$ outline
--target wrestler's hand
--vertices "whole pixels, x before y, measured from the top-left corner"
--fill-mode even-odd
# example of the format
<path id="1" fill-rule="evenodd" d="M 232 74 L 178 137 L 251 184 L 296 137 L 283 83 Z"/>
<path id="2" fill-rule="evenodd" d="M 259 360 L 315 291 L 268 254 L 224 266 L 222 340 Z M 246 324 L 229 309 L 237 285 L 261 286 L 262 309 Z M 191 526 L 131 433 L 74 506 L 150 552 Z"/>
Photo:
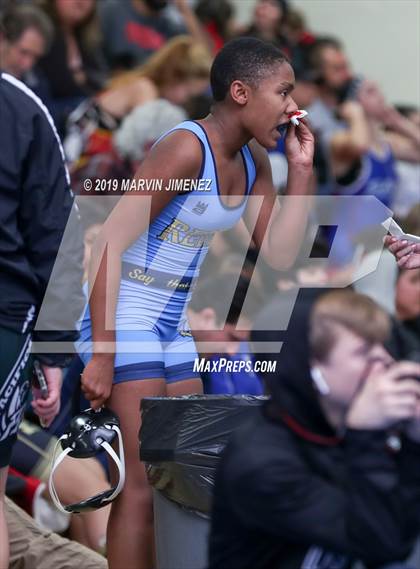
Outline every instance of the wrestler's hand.
<path id="1" fill-rule="evenodd" d="M 291 167 L 295 166 L 297 167 L 312 168 L 314 152 L 314 137 L 312 133 L 304 119 L 299 119 L 299 125 L 295 126 L 291 122 L 288 126 L 285 142 L 286 157 L 290 168 Z"/>
<path id="2" fill-rule="evenodd" d="M 92 409 L 98 409 L 103 406 L 110 396 L 112 387 L 114 368 L 114 358 L 107 354 L 95 354 L 85 368 L 81 377 L 81 389 L 85 396 L 90 402 Z"/>
<path id="3" fill-rule="evenodd" d="M 406 240 L 400 240 L 395 237 L 389 235 L 385 237 L 384 242 L 389 251 L 396 257 L 398 266 L 402 269 L 413 269 L 420 268 L 420 243 L 410 243 Z"/>

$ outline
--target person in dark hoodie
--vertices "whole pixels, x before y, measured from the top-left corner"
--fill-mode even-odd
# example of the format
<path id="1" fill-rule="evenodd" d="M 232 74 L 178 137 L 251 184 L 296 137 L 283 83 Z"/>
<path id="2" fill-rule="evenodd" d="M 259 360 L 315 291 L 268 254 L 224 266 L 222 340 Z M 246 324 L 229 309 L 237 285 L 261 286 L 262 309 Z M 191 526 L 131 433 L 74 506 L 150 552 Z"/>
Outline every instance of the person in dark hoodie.
<path id="1" fill-rule="evenodd" d="M 369 298 L 349 290 L 324 293 L 314 300 L 319 293 L 300 291 L 287 332 L 252 333 L 254 341 L 284 341 L 277 363 L 276 373 L 266 375 L 265 380 L 271 397 L 258 420 L 237 431 L 225 451 L 216 477 L 209 549 L 209 569 L 350 569 L 357 561 L 372 569 L 403 561 L 411 552 L 420 528 L 420 383 L 412 378 L 420 375 L 420 365 L 410 362 L 396 362 L 382 345 L 389 335 L 390 323 L 385 312 Z M 280 300 L 269 318 L 281 318 L 283 308 Z"/>

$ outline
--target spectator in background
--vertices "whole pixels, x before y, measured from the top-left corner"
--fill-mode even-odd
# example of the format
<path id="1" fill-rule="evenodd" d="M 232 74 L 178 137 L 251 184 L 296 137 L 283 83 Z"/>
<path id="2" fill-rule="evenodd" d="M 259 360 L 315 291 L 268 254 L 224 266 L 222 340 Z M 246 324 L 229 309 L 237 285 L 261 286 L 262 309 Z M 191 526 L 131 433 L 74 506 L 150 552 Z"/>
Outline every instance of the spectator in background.
<path id="1" fill-rule="evenodd" d="M 420 346 L 420 268 L 412 270 L 404 270 L 400 271 L 398 277 L 396 285 L 396 309 L 398 318 L 403 321 L 404 325 L 416 335 Z M 420 347 L 419 348 L 419 356 L 420 354 Z"/>
<path id="2" fill-rule="evenodd" d="M 308 54 L 308 65 L 318 89 L 318 98 L 306 109 L 310 112 L 308 119 L 316 135 L 322 155 L 322 161 L 325 165 L 324 174 L 318 189 L 319 193 L 332 193 L 332 181 L 329 149 L 331 136 L 338 130 L 344 128 L 342 120 L 336 114 L 337 107 L 343 100 L 353 76 L 350 64 L 340 42 L 336 39 L 331 37 L 320 37 L 310 46 Z"/>
<path id="3" fill-rule="evenodd" d="M 298 11 L 292 10 L 287 0 L 256 0 L 253 18 L 251 24 L 238 32 L 241 35 L 253 36 L 273 43 L 282 50 L 291 61 L 294 68 L 296 66 L 301 69 L 304 55 L 300 52 L 306 47 L 314 42 L 314 36 L 307 31 L 305 19 L 303 15 Z"/>
<path id="4" fill-rule="evenodd" d="M 53 28 L 50 20 L 41 10 L 31 5 L 18 5 L 9 8 L 0 18 L 0 34 L 2 38 L 0 45 L 0 66 L 3 71 L 23 81 L 31 87 L 35 86 L 35 78 L 32 72 L 33 67 L 49 48 L 53 35 Z"/>
<path id="5" fill-rule="evenodd" d="M 397 188 L 391 207 L 395 215 L 401 218 L 406 216 L 414 205 L 420 202 L 420 165 L 419 161 L 415 162 L 404 160 L 398 160 L 396 165 L 398 177 Z M 418 129 L 420 129 L 420 109 L 413 106 L 396 106 L 397 111 L 409 121 Z M 388 128 L 388 136 L 397 137 L 390 128 Z M 401 141 L 404 142 L 404 137 Z"/>
<path id="6" fill-rule="evenodd" d="M 67 138 L 63 141 L 67 159 L 73 164 L 82 154 L 88 157 L 98 153 L 111 152 L 111 136 L 120 124 L 121 120 L 139 106 L 162 97 L 175 105 L 185 105 L 191 97 L 205 90 L 208 85 L 211 62 L 211 57 L 206 47 L 189 36 L 179 36 L 170 40 L 143 65 L 131 71 L 126 72 L 110 81 L 106 89 L 95 97 L 85 101 L 70 115 L 67 125 Z"/>
<path id="7" fill-rule="evenodd" d="M 212 49 L 212 53 L 216 54 L 233 35 L 234 29 L 234 8 L 229 0 L 199 0 L 195 8 L 195 12 L 203 27 L 204 32 L 208 33 L 210 40 Z"/>
<path id="8" fill-rule="evenodd" d="M 116 77 L 108 83 L 106 91 L 97 96 L 96 100 L 100 107 L 115 118 L 120 119 L 125 116 L 137 106 L 154 99 L 163 98 L 176 105 L 183 105 L 193 96 L 203 92 L 209 85 L 209 76 L 212 59 L 206 46 L 202 43 L 189 36 L 179 36 L 169 41 L 143 65 Z"/>
<path id="9" fill-rule="evenodd" d="M 19 427 L 18 440 L 14 446 L 10 466 L 20 474 L 32 477 L 44 483 L 45 489 L 42 494 L 43 499 L 48 501 L 48 510 L 42 515 L 38 515 L 38 521 L 42 527 L 47 527 L 56 531 L 63 531 L 49 525 L 49 514 L 62 516 L 69 527 L 69 536 L 76 541 L 100 553 L 105 554 L 107 520 L 109 516 L 110 506 L 96 510 L 72 516 L 58 511 L 52 501 L 48 487 L 48 481 L 52 466 L 51 460 L 57 443 L 57 438 L 48 431 L 42 429 L 28 420 L 24 420 Z M 110 488 L 105 472 L 96 457 L 87 458 L 82 461 L 78 461 L 66 456 L 54 476 L 55 487 L 63 504 L 77 503 L 102 491 Z"/>
<path id="10" fill-rule="evenodd" d="M 0 410 L 0 567 L 8 567 L 8 541 L 4 510 L 4 494 L 9 462 L 30 386 L 32 357 L 30 355 L 32 338 L 44 343 L 60 341 L 71 342 L 77 337 L 74 325 L 81 312 L 82 242 L 67 171 L 63 159 L 64 154 L 51 117 L 42 102 L 22 83 L 9 75 L 0 73 L 1 134 L 0 139 L 0 332 L 0 388 L 2 395 Z M 62 369 L 69 362 L 66 354 L 36 354 L 45 374 L 48 387 L 48 398 L 43 400 L 40 390 L 36 391 L 32 404 L 34 410 L 47 426 L 59 411 Z M 41 312 L 41 305 L 47 293 L 47 307 Z M 67 227 L 66 239 L 62 244 L 63 234 Z M 54 280 L 49 282 L 55 266 Z M 34 331 L 35 321 L 40 328 Z"/>
<path id="11" fill-rule="evenodd" d="M 164 99 L 156 99 L 137 106 L 126 117 L 114 132 L 104 132 L 102 128 L 92 132 L 86 146 L 86 152 L 72 167 L 72 180 L 74 189 L 77 194 L 84 194 L 84 181 L 88 178 L 93 180 L 100 179 L 112 180 L 119 183 L 121 180 L 131 178 L 157 139 L 166 132 L 187 118 L 185 111 L 180 107 L 172 104 Z M 118 188 L 104 200 L 92 200 L 97 203 L 97 208 L 106 218 L 115 206 L 121 194 Z M 101 138 L 103 144 L 95 144 L 95 137 Z M 70 136 L 64 142 L 68 151 Z"/>
<path id="12" fill-rule="evenodd" d="M 285 0 L 257 0 L 255 6 L 252 20 L 250 25 L 241 31 L 241 35 L 256 37 L 260 39 L 274 43 L 278 47 L 289 57 L 291 56 L 288 42 L 283 33 L 283 27 L 286 17 L 289 3 Z"/>
<path id="13" fill-rule="evenodd" d="M 311 68 L 316 76 L 316 81 L 320 88 L 319 97 L 322 109 L 329 114 L 344 100 L 349 84 L 353 78 L 353 73 L 347 57 L 339 40 L 332 37 L 320 37 L 312 44 L 309 56 L 309 61 Z"/>
<path id="14" fill-rule="evenodd" d="M 397 317 L 402 321 L 404 328 L 415 336 L 417 343 L 417 351 L 420 358 L 420 264 L 412 270 L 400 269 L 398 272 L 395 295 L 395 301 Z M 420 202 L 412 208 L 407 216 L 399 222 L 406 233 L 420 235 Z"/>
<path id="15" fill-rule="evenodd" d="M 172 0 L 183 19 L 183 25 L 178 25 L 167 16 L 165 9 L 169 3 L 168 0 L 128 0 L 123 2 L 119 0 L 110 0 L 101 7 L 101 18 L 105 55 L 110 68 L 114 71 L 130 69 L 145 62 L 149 56 L 162 47 L 168 39 L 180 34 L 189 33 L 198 41 L 203 40 L 203 30 L 194 13 L 190 8 L 186 0 Z"/>
<path id="16" fill-rule="evenodd" d="M 0 0 L 0 15 L 1 15 L 10 9 L 12 5 L 19 5 L 27 2 L 27 0 Z"/>
<path id="17" fill-rule="evenodd" d="M 159 137 L 180 123 L 186 120 L 187 116 L 184 110 L 180 107 L 172 104 L 168 101 L 164 99 L 156 99 L 138 106 L 124 119 L 121 125 L 114 134 L 114 145 L 121 157 L 129 160 L 132 167 L 133 174 L 137 169 L 149 150 Z"/>
<path id="18" fill-rule="evenodd" d="M 163 132 L 158 129 L 164 120 L 170 129 L 174 126 L 172 116 L 177 115 L 181 123 L 185 116 L 181 106 L 187 103 L 193 95 L 202 91 L 208 86 L 211 57 L 206 47 L 189 36 L 180 36 L 168 41 L 166 45 L 151 57 L 146 64 L 111 81 L 108 89 L 93 99 L 83 102 L 71 115 L 68 122 L 68 135 L 64 142 L 67 158 L 71 163 L 72 176 L 76 193 L 82 193 L 83 183 L 86 178 L 124 179 L 132 176 L 132 162 L 141 160 L 150 146 Z M 149 109 L 163 108 L 165 112 L 153 126 L 150 134 L 140 123 L 146 115 L 146 124 L 150 126 L 150 118 L 142 107 L 146 104 L 151 105 Z M 121 157 L 114 149 L 112 136 L 114 132 L 121 151 Z M 136 144 L 142 139 L 142 147 L 134 148 L 132 144 Z M 125 116 L 127 121 L 120 124 Z"/>
<path id="19" fill-rule="evenodd" d="M 103 86 L 105 79 L 105 69 L 103 61 L 98 50 L 101 39 L 99 26 L 97 18 L 97 7 L 94 0 L 38 0 L 38 3 L 50 17 L 55 27 L 55 35 L 51 46 L 48 52 L 40 61 L 38 66 L 40 78 L 45 84 L 38 93 L 50 109 L 52 113 L 60 133 L 64 132 L 65 121 L 70 112 L 85 98 L 94 94 Z"/>
<path id="20" fill-rule="evenodd" d="M 99 569 L 107 569 L 107 563 L 104 557 L 77 543 L 64 538 L 52 532 L 40 528 L 30 516 L 6 497 L 5 505 L 7 523 L 10 531 L 10 562 L 9 569 Z"/>
<path id="21" fill-rule="evenodd" d="M 394 109 L 388 105 L 378 86 L 370 80 L 361 80 L 353 89 L 353 94 L 338 107 L 338 112 L 346 123 L 346 129 L 335 131 L 330 140 L 330 149 L 332 172 L 334 179 L 334 194 L 350 196 L 374 196 L 387 207 L 391 207 L 397 188 L 397 177 L 395 158 L 420 161 L 420 130 L 413 126 L 406 127 L 407 120 Z M 353 255 L 353 243 L 357 235 L 378 225 L 388 217 L 388 213 L 375 207 L 374 202 L 369 206 L 357 200 L 351 200 L 347 203 L 338 206 L 337 217 L 334 221 L 346 229 L 346 234 L 341 232 L 343 242 L 336 249 L 338 257 L 334 260 L 342 265 L 350 261 Z M 407 137 L 394 132 L 384 133 L 384 125 L 392 122 L 395 129 L 403 132 L 407 127 Z"/>
<path id="22" fill-rule="evenodd" d="M 298 297 L 287 332 L 282 335 L 277 332 L 277 341 L 286 340 L 277 359 L 277 371 L 264 376 L 271 398 L 259 418 L 236 433 L 224 452 L 215 483 L 210 542 L 210 568 L 293 569 L 310 566 L 349 569 L 358 560 L 370 567 L 382 567 L 387 563 L 404 560 L 411 552 L 420 528 L 420 423 L 418 408 L 420 365 L 409 362 L 394 362 L 382 344 L 389 334 L 390 324 L 386 313 L 368 298 L 350 291 L 332 291 L 321 295 L 313 306 L 314 292 Z M 402 421 L 399 452 L 390 452 L 389 431 Z M 279 314 L 272 313 L 271 318 L 280 319 Z"/>
<path id="23" fill-rule="evenodd" d="M 215 394 L 238 394 L 261 395 L 263 391 L 261 380 L 252 369 L 253 358 L 250 352 L 249 339 L 254 315 L 262 303 L 262 298 L 258 290 L 250 285 L 250 280 L 242 275 L 238 280 L 238 272 L 231 274 L 221 274 L 216 277 L 211 277 L 199 282 L 188 307 L 188 318 L 191 329 L 200 357 L 205 359 L 210 368 L 201 372 L 204 393 Z M 217 364 L 222 358 L 230 362 L 233 368 L 215 371 L 211 370 L 212 363 Z M 247 361 L 250 368 L 246 369 Z M 219 294 L 223 289 L 223 295 Z"/>
<path id="24" fill-rule="evenodd" d="M 286 14 L 282 28 L 282 32 L 287 44 L 284 48 L 290 57 L 294 69 L 306 70 L 308 65 L 307 58 L 307 53 L 308 49 L 315 41 L 315 37 L 308 29 L 304 14 L 298 10 L 291 8 L 286 10 Z"/>
<path id="25" fill-rule="evenodd" d="M 301 11 L 291 8 L 286 11 L 286 16 L 283 27 L 283 33 L 284 35 L 292 46 L 298 46 L 307 47 L 311 45 L 315 42 L 315 37 L 308 29 L 305 16 Z M 293 56 L 293 63 L 294 67 L 300 63 Z"/>

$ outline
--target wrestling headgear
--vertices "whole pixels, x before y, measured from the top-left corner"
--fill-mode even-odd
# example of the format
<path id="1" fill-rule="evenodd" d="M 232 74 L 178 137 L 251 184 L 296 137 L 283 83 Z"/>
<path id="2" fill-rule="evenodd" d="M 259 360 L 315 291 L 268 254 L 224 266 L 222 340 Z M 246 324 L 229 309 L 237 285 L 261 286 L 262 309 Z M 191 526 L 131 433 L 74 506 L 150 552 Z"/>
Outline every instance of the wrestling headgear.
<path id="1" fill-rule="evenodd" d="M 96 411 L 89 409 L 74 417 L 66 431 L 57 442 L 53 454 L 53 463 L 49 479 L 49 489 L 52 500 L 58 509 L 64 512 L 78 513 L 97 509 L 106 506 L 121 492 L 125 479 L 125 470 L 123 446 L 119 420 L 113 412 L 105 408 Z M 112 488 L 95 495 L 80 502 L 64 506 L 60 502 L 53 482 L 54 472 L 67 455 L 76 458 L 86 458 L 93 457 L 101 451 L 105 450 L 113 459 L 118 469 L 119 475 L 118 484 Z M 118 436 L 119 450 L 119 457 L 110 445 Z M 57 449 L 60 442 L 63 449 L 60 455 L 56 458 Z"/>

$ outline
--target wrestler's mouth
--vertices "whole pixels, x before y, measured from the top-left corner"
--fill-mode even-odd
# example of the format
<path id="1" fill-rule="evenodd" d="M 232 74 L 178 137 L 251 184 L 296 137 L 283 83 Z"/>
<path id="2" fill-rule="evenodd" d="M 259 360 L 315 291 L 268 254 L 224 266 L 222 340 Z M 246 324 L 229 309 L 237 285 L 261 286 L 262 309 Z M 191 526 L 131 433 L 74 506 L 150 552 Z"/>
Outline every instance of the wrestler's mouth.
<path id="1" fill-rule="evenodd" d="M 285 122 L 280 124 L 276 127 L 276 129 L 280 134 L 283 137 L 285 134 L 287 130 L 289 122 L 289 120 Z"/>
<path id="2" fill-rule="evenodd" d="M 289 124 L 291 123 L 297 126 L 300 124 L 299 120 L 305 118 L 308 114 L 308 112 L 302 109 L 299 109 L 289 114 L 288 119 L 285 123 L 283 123 L 279 124 L 276 128 L 282 137 L 283 136 L 288 127 Z"/>

